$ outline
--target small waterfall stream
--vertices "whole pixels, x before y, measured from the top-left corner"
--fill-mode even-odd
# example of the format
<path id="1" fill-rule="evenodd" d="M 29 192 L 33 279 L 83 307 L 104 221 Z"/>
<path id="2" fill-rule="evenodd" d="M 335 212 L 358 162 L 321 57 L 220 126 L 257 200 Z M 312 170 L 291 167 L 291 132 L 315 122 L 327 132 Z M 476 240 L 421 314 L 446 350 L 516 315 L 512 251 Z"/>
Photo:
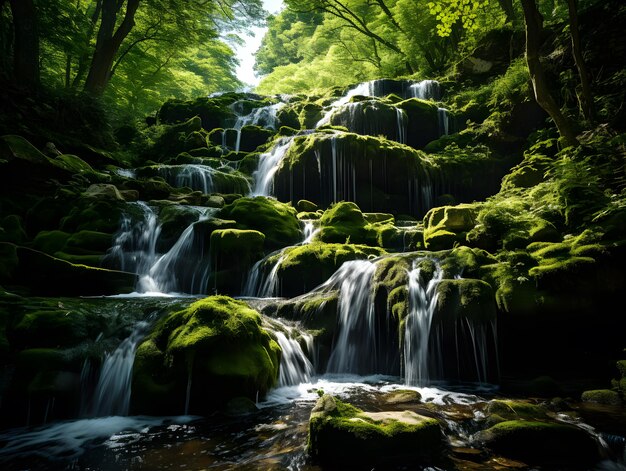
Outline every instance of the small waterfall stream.
<path id="1" fill-rule="evenodd" d="M 298 337 L 302 339 L 308 350 L 312 344 L 312 336 L 304 331 L 297 325 L 291 325 L 279 319 L 271 318 L 273 319 L 265 318 L 265 324 L 274 334 L 281 349 L 281 357 L 278 382 L 278 387 L 289 386 L 294 386 L 303 383 L 309 383 L 314 373 L 314 367 L 302 348 L 298 340 Z"/>
<path id="2" fill-rule="evenodd" d="M 148 321 L 141 321 L 136 324 L 130 336 L 125 339 L 116 350 L 106 356 L 100 372 L 99 379 L 94 391 L 91 416 L 96 417 L 119 416 L 127 416 L 129 411 L 131 392 L 131 380 L 136 348 L 147 333 L 152 324 Z"/>
<path id="3" fill-rule="evenodd" d="M 425 285 L 421 278 L 422 270 L 416 267 L 416 261 L 414 267 L 409 273 L 409 313 L 405 321 L 404 344 L 404 365 L 405 381 L 407 385 L 422 386 L 428 383 L 430 379 L 429 369 L 431 352 L 429 346 L 432 321 L 437 303 L 436 285 L 442 279 L 443 273 L 441 267 L 437 262 L 432 277 Z"/>
<path id="4" fill-rule="evenodd" d="M 293 136 L 279 138 L 270 151 L 262 154 L 259 159 L 259 164 L 257 170 L 253 173 L 254 181 L 254 187 L 250 196 L 270 196 L 272 191 L 273 177 L 277 170 L 280 163 L 287 153 L 293 141 Z"/>

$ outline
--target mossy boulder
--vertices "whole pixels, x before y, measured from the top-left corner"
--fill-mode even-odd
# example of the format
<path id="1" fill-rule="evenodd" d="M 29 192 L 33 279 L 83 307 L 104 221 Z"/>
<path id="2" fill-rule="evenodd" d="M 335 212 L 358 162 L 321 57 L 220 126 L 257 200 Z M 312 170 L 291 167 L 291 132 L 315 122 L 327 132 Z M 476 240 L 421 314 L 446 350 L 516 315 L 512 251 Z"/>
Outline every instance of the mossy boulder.
<path id="1" fill-rule="evenodd" d="M 600 404 L 618 406 L 622 404 L 622 399 L 618 391 L 611 390 L 605 389 L 600 390 L 592 390 L 584 391 L 581 396 L 581 400 L 584 402 L 590 402 Z"/>
<path id="2" fill-rule="evenodd" d="M 274 177 L 274 194 L 279 200 L 295 202 L 304 199 L 323 207 L 342 201 L 352 201 L 366 212 L 376 212 L 413 214 L 425 211 L 426 202 L 419 187 L 420 182 L 427 182 L 426 168 L 430 168 L 430 163 L 424 160 L 421 152 L 393 141 L 378 137 L 361 135 L 333 130 L 328 130 L 300 136 L 294 138 Z"/>
<path id="3" fill-rule="evenodd" d="M 445 448 L 442 430 L 436 419 L 425 417 L 411 411 L 365 412 L 351 405 L 342 402 L 330 395 L 324 395 L 318 401 L 312 411 L 309 424 L 308 452 L 314 461 L 323 465 L 346 466 L 352 469 L 370 469 L 374 467 L 396 465 L 408 462 L 416 464 L 429 464 L 437 461 Z"/>
<path id="4" fill-rule="evenodd" d="M 276 382 L 280 358 L 280 347 L 262 327 L 259 313 L 249 308 L 244 302 L 223 296 L 214 296 L 195 302 L 186 309 L 168 314 L 157 323 L 151 335 L 138 347 L 134 369 L 131 408 L 135 413 L 162 414 L 183 414 L 187 402 L 189 414 L 206 414 L 222 406 L 235 397 L 245 397 L 253 400 L 264 395 Z"/>
<path id="5" fill-rule="evenodd" d="M 548 417 L 546 408 L 528 401 L 504 399 L 496 399 L 489 402 L 486 409 L 487 419 L 487 423 L 491 425 L 501 422 L 513 420 L 544 420 Z"/>
<path id="6" fill-rule="evenodd" d="M 380 256 L 386 252 L 382 249 L 363 245 L 349 244 L 329 244 L 317 242 L 290 248 L 268 259 L 267 267 L 271 266 L 282 258 L 277 272 L 280 283 L 281 296 L 291 297 L 305 293 L 326 281 L 345 261 L 364 259 Z"/>
<path id="7" fill-rule="evenodd" d="M 210 240 L 213 280 L 213 285 L 218 292 L 235 295 L 240 293 L 250 269 L 255 262 L 263 257 L 263 252 L 265 237 L 262 232 L 251 230 L 229 229 L 220 229 L 212 232 Z"/>
<path id="8" fill-rule="evenodd" d="M 463 204 L 455 206 L 446 206 L 434 208 L 429 211 L 424 218 L 424 239 L 425 247 L 429 250 L 442 250 L 452 248 L 456 242 L 464 242 L 467 232 L 475 226 L 478 207 L 476 204 Z"/>
<path id="9" fill-rule="evenodd" d="M 464 320 L 477 323 L 490 323 L 496 319 L 496 308 L 494 292 L 491 285 L 481 280 L 466 278 L 458 279 L 443 279 L 436 285 L 437 301 L 437 308 L 432 322 L 439 323 L 454 323 L 459 320 Z"/>
<path id="10" fill-rule="evenodd" d="M 302 233 L 296 210 L 291 205 L 285 204 L 271 198 L 258 196 L 251 198 L 240 198 L 222 208 L 216 217 L 237 221 L 239 229 L 247 229 L 259 231 L 265 235 L 266 248 L 277 248 L 295 244 L 302 239 Z"/>
<path id="11" fill-rule="evenodd" d="M 428 101 L 412 98 L 396 104 L 395 106 L 406 114 L 407 118 L 407 144 L 412 147 L 417 148 L 422 148 L 430 142 L 437 139 L 442 134 L 440 130 L 439 123 L 438 108 L 436 104 Z"/>
<path id="12" fill-rule="evenodd" d="M 243 152 L 252 152 L 269 141 L 275 133 L 274 131 L 258 126 L 252 125 L 248 125 L 241 128 L 240 145 L 239 150 Z"/>
<path id="13" fill-rule="evenodd" d="M 499 423 L 488 429 L 479 433 L 476 439 L 495 453 L 533 465 L 556 465 L 560 467 L 567 465 L 569 469 L 589 469 L 600 457 L 597 444 L 592 436 L 584 429 L 561 423 L 556 423 L 521 420 L 512 420 Z"/>

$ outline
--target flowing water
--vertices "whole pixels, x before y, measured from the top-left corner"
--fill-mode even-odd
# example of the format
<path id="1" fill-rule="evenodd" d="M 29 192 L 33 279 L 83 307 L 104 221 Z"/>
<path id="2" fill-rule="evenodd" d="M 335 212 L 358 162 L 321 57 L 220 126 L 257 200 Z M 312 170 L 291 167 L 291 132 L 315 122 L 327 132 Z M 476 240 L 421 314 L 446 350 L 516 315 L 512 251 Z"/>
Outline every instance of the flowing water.
<path id="1" fill-rule="evenodd" d="M 328 392 L 367 410 L 411 410 L 439 419 L 452 450 L 473 448 L 472 436 L 483 419 L 488 401 L 498 395 L 498 388 L 489 383 L 498 373 L 496 321 L 461 318 L 448 323 L 436 319 L 438 285 L 445 278 L 439 261 L 416 255 L 407 277 L 408 312 L 400 334 L 397 319 L 377 304 L 375 279 L 380 259 L 346 261 L 329 279 L 303 297 L 325 295 L 337 297 L 335 333 L 325 359 L 321 360 L 318 332 L 308 331 L 301 323 L 262 315 L 263 324 L 282 349 L 276 387 L 257 402 L 255 411 L 235 417 L 219 413 L 209 417 L 128 417 L 135 349 L 149 331 L 159 313 L 146 304 L 138 312 L 155 312 L 149 316 L 134 314 L 132 325 L 120 323 L 130 334 L 105 354 L 99 367 L 86 360 L 81 377 L 85 418 L 7 430 L 0 434 L 0 463 L 3 469 L 109 469 L 246 469 L 317 470 L 306 455 L 308 416 L 320 392 Z M 183 294 L 207 294 L 211 267 L 210 249 L 202 226 L 215 214 L 213 209 L 189 207 L 194 219 L 173 241 L 166 243 L 158 208 L 139 202 L 130 204 L 106 260 L 117 268 L 139 274 L 136 293 L 113 300 L 124 304 L 119 315 L 133 310 L 133 302 L 151 302 L 152 296 L 172 295 L 170 309 L 191 303 L 191 298 L 175 298 Z M 266 299 L 280 295 L 280 269 L 289 246 L 265 257 L 253 266 L 242 295 Z M 626 428 L 609 428 L 613 434 L 602 434 L 585 422 L 600 423 L 594 413 L 576 404 L 580 416 L 565 413 L 555 419 L 589 428 L 612 454 L 597 470 L 623 469 Z M 329 178 L 333 201 L 356 199 L 355 169 L 338 139 L 331 137 Z M 260 157 L 250 196 L 270 196 L 273 191 L 273 177 L 289 150 L 294 137 L 282 137 Z M 216 170 L 208 166 L 190 165 L 168 170 L 172 183 L 209 193 L 216 191 Z M 384 81 L 360 83 L 330 105 L 317 126 L 329 123 L 331 115 L 343 107 L 357 111 L 360 105 L 349 101 L 357 95 L 375 97 L 384 94 Z M 407 183 L 415 211 L 432 208 L 436 190 L 443 186 L 436 175 L 425 174 Z M 250 124 L 276 129 L 281 103 L 256 109 L 237 118 L 235 150 L 240 148 L 243 127 Z M 442 94 L 437 81 L 423 81 L 409 86 L 404 95 L 438 102 Z M 495 460 L 478 463 L 459 455 L 450 470 L 467 469 L 501 470 L 511 466 Z M 396 108 L 394 138 L 406 143 L 408 126 L 406 113 Z M 399 390 L 419 392 L 421 400 L 393 405 L 388 396 Z M 319 232 L 315 221 L 304 221 L 301 245 L 311 243 Z M 440 135 L 450 133 L 447 110 L 439 108 Z M 42 419 L 45 424 L 55 405 L 52 398 Z M 189 408 L 192 379 L 189 375 L 185 415 Z M 101 334 L 92 342 L 91 347 L 104 342 Z M 114 325 L 116 317 L 110 317 L 104 324 Z M 323 300 L 316 315 L 328 306 Z M 435 268 L 425 270 L 425 259 Z M 489 456 L 489 450 L 480 450 L 481 456 Z"/>

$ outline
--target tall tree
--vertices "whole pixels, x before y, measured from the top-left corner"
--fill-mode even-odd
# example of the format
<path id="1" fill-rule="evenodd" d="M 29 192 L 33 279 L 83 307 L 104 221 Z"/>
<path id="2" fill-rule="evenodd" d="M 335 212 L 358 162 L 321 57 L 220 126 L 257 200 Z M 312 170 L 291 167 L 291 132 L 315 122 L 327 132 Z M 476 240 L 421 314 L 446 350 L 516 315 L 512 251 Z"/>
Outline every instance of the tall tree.
<path id="1" fill-rule="evenodd" d="M 123 41 L 128 35 L 135 24 L 135 15 L 141 0 L 102 0 L 100 28 L 98 32 L 95 49 L 85 84 L 85 90 L 96 95 L 101 95 L 110 79 L 115 58 Z M 119 17 L 123 18 L 116 29 Z"/>
<path id="2" fill-rule="evenodd" d="M 554 99 L 549 89 L 540 55 L 540 48 L 543 42 L 543 17 L 538 9 L 535 0 L 521 0 L 526 27 L 526 58 L 536 100 L 539 105 L 545 110 L 555 123 L 562 138 L 567 146 L 579 144 L 578 143 L 572 122 L 564 115 Z"/>
<path id="3" fill-rule="evenodd" d="M 572 50 L 576 66 L 580 77 L 581 85 L 581 91 L 579 98 L 581 109 L 585 118 L 591 122 L 594 120 L 594 104 L 589 77 L 585 61 L 583 56 L 579 32 L 577 0 L 566 0 L 568 7 L 569 24 L 572 43 Z"/>

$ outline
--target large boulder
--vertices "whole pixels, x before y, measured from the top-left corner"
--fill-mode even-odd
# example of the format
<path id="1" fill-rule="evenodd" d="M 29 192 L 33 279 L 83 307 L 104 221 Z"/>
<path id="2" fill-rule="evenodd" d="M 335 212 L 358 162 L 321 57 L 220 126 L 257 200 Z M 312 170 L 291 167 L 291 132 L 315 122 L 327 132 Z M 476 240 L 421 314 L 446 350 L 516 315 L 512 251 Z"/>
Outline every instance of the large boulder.
<path id="1" fill-rule="evenodd" d="M 280 347 L 262 327 L 260 314 L 247 306 L 244 302 L 223 296 L 214 296 L 195 302 L 186 309 L 168 314 L 159 321 L 150 336 L 138 347 L 133 374 L 131 409 L 135 413 L 166 415 L 175 415 L 183 413 L 206 414 L 223 406 L 231 399 L 242 396 L 254 400 L 262 396 L 274 385 L 277 378 L 280 359 Z"/>
<path id="2" fill-rule="evenodd" d="M 291 205 L 285 204 L 271 198 L 258 196 L 251 198 L 240 198 L 222 208 L 216 216 L 221 218 L 236 221 L 240 229 L 247 229 L 259 231 L 265 235 L 266 247 L 272 249 L 294 244 L 301 240 L 302 233 L 296 210 Z"/>
<path id="3" fill-rule="evenodd" d="M 265 238 L 264 234 L 258 231 L 252 230 L 228 229 L 220 229 L 212 232 L 210 240 L 210 246 L 212 265 L 213 286 L 218 292 L 234 295 L 240 294 L 251 266 L 258 260 L 262 258 Z"/>
<path id="4" fill-rule="evenodd" d="M 424 242 L 427 249 L 435 251 L 453 248 L 456 242 L 464 242 L 467 232 L 474 227 L 478 208 L 477 204 L 462 204 L 455 206 L 444 206 L 434 208 L 428 212 L 424 218 Z"/>

